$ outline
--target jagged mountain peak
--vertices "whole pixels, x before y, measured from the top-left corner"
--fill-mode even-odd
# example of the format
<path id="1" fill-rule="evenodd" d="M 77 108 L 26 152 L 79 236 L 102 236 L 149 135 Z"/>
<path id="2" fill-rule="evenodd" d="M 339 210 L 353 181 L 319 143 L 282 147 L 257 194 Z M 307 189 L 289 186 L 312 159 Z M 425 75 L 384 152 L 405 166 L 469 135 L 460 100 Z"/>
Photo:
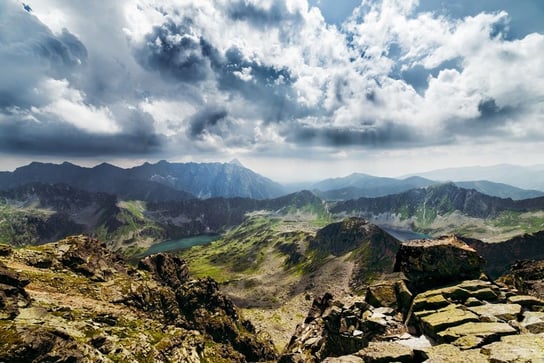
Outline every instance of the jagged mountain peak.
<path id="1" fill-rule="evenodd" d="M 229 163 L 229 164 L 234 165 L 245 168 L 245 166 L 236 158 L 232 159 Z"/>

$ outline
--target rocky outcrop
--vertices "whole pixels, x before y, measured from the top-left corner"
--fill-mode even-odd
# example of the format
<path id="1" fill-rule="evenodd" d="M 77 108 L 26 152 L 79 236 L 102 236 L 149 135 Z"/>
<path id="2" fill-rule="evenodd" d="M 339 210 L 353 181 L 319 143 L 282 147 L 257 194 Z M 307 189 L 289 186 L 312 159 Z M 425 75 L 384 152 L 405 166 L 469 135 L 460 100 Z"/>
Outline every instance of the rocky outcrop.
<path id="1" fill-rule="evenodd" d="M 375 308 L 363 301 L 357 302 L 350 306 L 346 306 L 339 301 L 333 299 L 332 295 L 326 294 L 320 298 L 314 299 L 312 306 L 303 324 L 298 325 L 296 331 L 279 361 L 286 363 L 295 362 L 319 362 L 330 356 L 339 356 L 353 354 L 368 346 L 369 342 L 376 338 L 391 334 L 403 332 L 402 316 L 390 308 Z"/>
<path id="2" fill-rule="evenodd" d="M 100 242 L 84 236 L 77 236 L 55 243 L 27 249 L 18 249 L 6 256 L 0 257 L 0 362 L 178 362 L 226 362 L 273 361 L 277 358 L 273 345 L 266 334 L 256 331 L 251 322 L 241 319 L 235 305 L 220 292 L 217 283 L 210 279 L 190 280 L 185 262 L 180 258 L 162 254 L 150 256 L 140 262 L 140 270 L 126 265 L 119 256 L 109 251 Z"/>
<path id="3" fill-rule="evenodd" d="M 517 289 L 523 293 L 532 295 L 544 299 L 544 260 L 524 260 L 522 261 L 518 261 L 511 267 L 510 271 L 499 279 L 502 282 Z"/>
<path id="4" fill-rule="evenodd" d="M 435 241 L 417 241 L 401 248 L 397 255 L 396 265 L 406 276 L 400 273 L 369 287 L 365 299 L 354 299 L 348 307 L 328 294 L 315 300 L 304 323 L 299 325 L 281 358 L 280 362 L 313 362 L 322 361 L 331 363 L 394 362 L 498 362 L 540 361 L 544 358 L 544 301 L 534 296 L 518 295 L 518 290 L 488 280 L 479 272 L 483 262 L 475 251 L 454 237 L 445 237 Z M 408 280 L 409 287 L 399 288 Z"/>
<path id="5" fill-rule="evenodd" d="M 179 257 L 163 253 L 159 253 L 144 258 L 139 261 L 138 268 L 144 270 L 151 272 L 154 278 L 158 281 L 175 289 L 179 287 L 189 280 L 189 270 L 184 260 Z"/>
<path id="6" fill-rule="evenodd" d="M 407 276 L 409 289 L 413 292 L 421 292 L 433 287 L 442 286 L 464 280 L 478 278 L 481 274 L 484 261 L 477 253 L 477 252 L 461 240 L 455 236 L 446 236 L 433 240 L 416 240 L 407 242 L 401 245 L 396 258 L 395 267 L 395 271 L 402 272 Z"/>
<path id="7" fill-rule="evenodd" d="M 356 290 L 360 289 L 377 276 L 383 273 L 392 273 L 395 260 L 395 256 L 401 244 L 398 240 L 377 226 L 361 218 L 352 217 L 346 219 L 341 222 L 330 224 L 317 232 L 315 239 L 311 240 L 308 248 L 336 256 L 340 256 L 350 252 L 353 260 L 355 264 L 351 278 L 351 286 Z"/>
<path id="8" fill-rule="evenodd" d="M 7 319 L 14 319 L 19 313 L 19 308 L 30 306 L 30 298 L 24 287 L 31 281 L 18 273 L 8 268 L 4 263 L 0 262 L 0 320 Z"/>

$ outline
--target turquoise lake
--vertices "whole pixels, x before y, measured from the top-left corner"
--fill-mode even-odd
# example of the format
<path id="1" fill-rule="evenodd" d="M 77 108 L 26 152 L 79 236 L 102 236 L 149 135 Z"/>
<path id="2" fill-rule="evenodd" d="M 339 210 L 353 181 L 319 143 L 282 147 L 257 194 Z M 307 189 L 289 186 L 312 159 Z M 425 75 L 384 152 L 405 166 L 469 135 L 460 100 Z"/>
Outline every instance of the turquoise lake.
<path id="1" fill-rule="evenodd" d="M 222 236 L 218 235 L 200 235 L 180 239 L 164 241 L 153 245 L 144 253 L 144 257 L 145 256 L 156 253 L 173 251 L 185 249 L 189 248 L 193 246 L 206 244 L 218 239 Z"/>

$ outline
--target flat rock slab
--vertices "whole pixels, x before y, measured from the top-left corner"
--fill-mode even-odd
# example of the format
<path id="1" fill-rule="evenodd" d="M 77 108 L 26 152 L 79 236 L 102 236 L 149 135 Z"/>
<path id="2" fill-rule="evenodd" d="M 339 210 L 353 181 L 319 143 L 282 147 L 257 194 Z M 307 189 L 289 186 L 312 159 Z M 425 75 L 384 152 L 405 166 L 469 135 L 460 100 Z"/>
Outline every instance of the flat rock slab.
<path id="1" fill-rule="evenodd" d="M 441 344 L 428 349 L 425 353 L 428 359 L 424 363 L 457 363 L 461 362 L 466 363 L 480 363 L 489 361 L 486 356 L 482 354 L 479 350 L 462 350 L 452 345 L 446 344 Z"/>
<path id="2" fill-rule="evenodd" d="M 507 321 L 516 319 L 521 313 L 522 306 L 518 304 L 485 304 L 480 306 L 470 307 L 469 310 L 480 316 L 493 316 L 501 320 Z"/>
<path id="3" fill-rule="evenodd" d="M 435 313 L 422 317 L 421 320 L 423 331 L 432 336 L 436 336 L 440 332 L 448 328 L 461 325 L 465 323 L 479 321 L 479 316 L 470 311 L 459 308 L 452 308 L 448 309 L 444 309 Z"/>
<path id="4" fill-rule="evenodd" d="M 413 350 L 406 346 L 395 342 L 370 342 L 368 346 L 355 354 L 363 358 L 365 362 L 383 363 L 390 362 L 402 362 L 409 363 L 413 361 Z"/>
<path id="5" fill-rule="evenodd" d="M 531 333 L 535 334 L 544 333 L 544 312 L 534 312 L 528 311 L 523 314 L 524 317 L 522 323 L 521 321 L 521 326 Z"/>
<path id="6" fill-rule="evenodd" d="M 446 306 L 450 304 L 443 296 L 444 295 L 439 294 L 432 296 L 427 296 L 420 294 L 414 300 L 412 306 L 412 311 L 432 310 L 439 309 Z"/>
<path id="7" fill-rule="evenodd" d="M 502 337 L 500 341 L 492 343 L 482 347 L 481 351 L 485 354 L 489 356 L 489 361 L 496 363 L 525 362 L 544 362 L 544 334 L 532 335 L 534 334 L 524 334 L 520 335 L 511 335 Z"/>
<path id="8" fill-rule="evenodd" d="M 518 304 L 524 307 L 532 307 L 536 305 L 544 306 L 544 300 L 542 300 L 533 296 L 527 295 L 515 295 L 508 297 L 507 302 L 509 303 L 513 303 Z"/>
<path id="9" fill-rule="evenodd" d="M 321 362 L 326 363 L 365 363 L 365 361 L 361 358 L 354 355 L 345 355 L 347 356 L 333 357 L 328 357 Z"/>
<path id="10" fill-rule="evenodd" d="M 452 342 L 464 336 L 473 336 L 482 338 L 487 341 L 497 339 L 502 336 L 514 334 L 517 334 L 517 331 L 507 323 L 497 322 L 469 322 L 464 324 L 452 327 L 438 333 L 438 337 L 447 343 Z"/>

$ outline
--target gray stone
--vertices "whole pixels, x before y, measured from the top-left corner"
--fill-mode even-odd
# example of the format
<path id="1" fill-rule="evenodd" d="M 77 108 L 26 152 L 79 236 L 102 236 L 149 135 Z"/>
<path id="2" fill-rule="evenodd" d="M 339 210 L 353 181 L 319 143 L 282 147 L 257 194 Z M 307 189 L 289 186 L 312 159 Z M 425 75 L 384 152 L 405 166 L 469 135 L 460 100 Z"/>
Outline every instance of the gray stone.
<path id="1" fill-rule="evenodd" d="M 523 319 L 521 323 L 522 327 L 531 333 L 535 334 L 544 333 L 544 312 L 536 312 L 526 311 L 523 315 Z"/>
<path id="2" fill-rule="evenodd" d="M 450 327 L 457 326 L 469 322 L 475 322 L 479 321 L 479 317 L 475 314 L 464 309 L 453 306 L 451 308 L 447 308 L 432 314 L 425 316 L 421 318 L 421 325 L 424 332 L 429 335 L 435 337 L 440 332 Z"/>
<path id="3" fill-rule="evenodd" d="M 442 344 L 440 345 L 434 346 L 425 352 L 427 359 L 424 363 L 457 363 L 461 362 L 466 363 L 478 363 L 489 362 L 485 355 L 481 354 L 479 350 L 467 350 L 463 351 L 457 347 L 452 345 L 446 344 Z"/>
<path id="4" fill-rule="evenodd" d="M 368 346 L 355 354 L 363 358 L 365 362 L 383 363 L 390 362 L 404 362 L 408 363 L 413 361 L 413 351 L 407 346 L 394 342 L 370 342 Z"/>
<path id="5" fill-rule="evenodd" d="M 514 304 L 485 304 L 480 306 L 470 307 L 469 310 L 480 316 L 484 316 L 489 315 L 505 321 L 511 320 L 515 320 L 521 313 L 522 305 Z"/>
<path id="6" fill-rule="evenodd" d="M 469 322 L 464 324 L 452 327 L 438 333 L 438 337 L 444 342 L 449 343 L 454 341 L 464 336 L 473 336 L 480 337 L 488 341 L 497 339 L 505 335 L 515 334 L 518 332 L 513 327 L 506 323 L 480 322 Z"/>
<path id="7" fill-rule="evenodd" d="M 525 362 L 541 363 L 544 362 L 544 334 L 533 335 L 531 334 L 523 334 L 521 335 L 511 335 L 502 337 L 500 341 L 492 343 L 482 347 L 481 351 L 485 354 L 489 356 L 489 361 L 494 363 Z"/>

